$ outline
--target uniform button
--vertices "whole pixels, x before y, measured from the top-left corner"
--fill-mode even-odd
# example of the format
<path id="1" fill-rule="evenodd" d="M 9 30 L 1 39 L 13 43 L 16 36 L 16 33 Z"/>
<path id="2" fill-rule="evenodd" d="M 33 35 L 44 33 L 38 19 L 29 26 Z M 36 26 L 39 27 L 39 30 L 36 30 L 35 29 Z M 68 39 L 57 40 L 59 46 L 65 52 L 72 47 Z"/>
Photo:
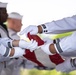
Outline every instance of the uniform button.
<path id="1" fill-rule="evenodd" d="M 45 30 L 44 31 L 45 33 Z"/>
<path id="2" fill-rule="evenodd" d="M 47 30 L 44 30 L 44 32 L 47 32 Z"/>
<path id="3" fill-rule="evenodd" d="M 47 33 L 47 30 L 46 31 Z"/>

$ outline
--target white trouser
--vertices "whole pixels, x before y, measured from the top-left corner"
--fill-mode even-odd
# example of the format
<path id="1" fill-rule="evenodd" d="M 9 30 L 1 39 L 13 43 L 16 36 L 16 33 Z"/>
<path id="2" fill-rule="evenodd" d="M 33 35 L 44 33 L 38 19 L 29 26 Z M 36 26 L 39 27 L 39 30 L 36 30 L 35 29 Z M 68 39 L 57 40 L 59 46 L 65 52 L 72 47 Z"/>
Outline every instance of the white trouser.
<path id="1" fill-rule="evenodd" d="M 0 75 L 1 75 L 2 71 L 4 67 L 4 63 L 1 63 L 0 61 Z"/>
<path id="2" fill-rule="evenodd" d="M 20 64 L 22 63 L 22 59 L 13 59 L 11 60 L 10 58 L 10 60 L 6 62 L 6 68 L 3 68 L 3 70 L 1 74 L 1 75 L 5 74 L 3 75 L 20 75 Z"/>
<path id="3" fill-rule="evenodd" d="M 71 54 L 68 56 L 73 57 L 71 56 L 76 56 L 76 31 L 74 32 L 73 33 L 73 34 L 64 38 L 61 39 L 60 42 L 54 45 L 56 50 L 59 54 L 64 54 L 62 53 L 67 54 Z"/>

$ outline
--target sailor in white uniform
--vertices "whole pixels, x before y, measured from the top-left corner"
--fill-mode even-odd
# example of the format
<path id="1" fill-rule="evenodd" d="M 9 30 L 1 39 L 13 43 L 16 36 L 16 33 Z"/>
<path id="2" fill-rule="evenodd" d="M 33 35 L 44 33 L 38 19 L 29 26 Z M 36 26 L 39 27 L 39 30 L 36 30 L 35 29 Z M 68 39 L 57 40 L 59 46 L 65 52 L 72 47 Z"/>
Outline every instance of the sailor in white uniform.
<path id="1" fill-rule="evenodd" d="M 30 43 L 35 42 L 33 40 L 31 42 L 26 42 L 27 41 L 21 40 L 20 42 L 18 39 L 17 41 L 14 40 L 10 38 L 10 36 L 9 37 L 8 31 L 6 25 L 3 23 L 6 22 L 7 18 L 8 15 L 7 15 L 7 10 L 6 11 L 7 3 L 2 3 L 2 2 L 0 2 L 0 36 L 1 38 L 0 38 L 0 56 L 1 58 L 0 58 L 0 64 L 1 66 L 0 66 L 0 71 L 2 71 L 3 67 L 6 67 L 6 65 L 3 64 L 4 64 L 8 57 L 8 61 L 10 58 L 9 57 L 14 58 L 14 57 L 19 57 L 19 56 L 22 56 L 23 54 L 25 54 L 25 49 L 20 48 L 19 46 L 21 46 L 22 45 L 23 46 L 22 43 L 24 42 L 24 48 L 28 47 L 29 43 L 31 47 L 32 44 Z M 13 46 L 17 46 L 17 47 L 13 47 Z M 27 44 L 27 46 L 25 44 Z M 5 37 L 7 37 L 5 38 Z M 9 41 L 10 41 L 10 42 Z M 21 43 L 22 42 L 22 43 Z M 25 47 L 26 46 L 26 47 Z M 13 48 L 12 47 L 13 47 Z M 1 73 L 1 72 L 0 73 Z"/>
<path id="2" fill-rule="evenodd" d="M 9 35 L 13 40 L 19 40 L 21 38 L 18 36 L 18 34 L 17 34 L 21 30 L 21 27 L 22 27 L 22 15 L 20 15 L 19 13 L 13 12 L 12 13 L 8 14 L 8 19 L 7 19 L 7 28 L 8 28 Z M 6 65 L 8 67 L 4 68 L 4 71 L 6 75 L 20 75 L 20 68 L 21 66 L 26 66 L 24 64 L 22 64 L 24 62 L 27 65 L 29 63 L 30 65 L 35 66 L 30 62 L 27 63 L 27 61 L 30 61 L 24 58 L 24 57 L 20 57 L 16 59 L 10 59 L 9 61 L 6 62 Z M 28 68 L 29 67 L 31 69 L 31 66 L 28 66 L 24 68 Z M 22 65 L 21 64 L 22 64 Z M 2 75 L 3 75 L 3 74 Z"/>
<path id="3" fill-rule="evenodd" d="M 10 47 L 8 45 L 9 42 L 10 44 L 10 46 L 14 46 L 17 45 L 15 46 L 20 46 L 20 47 L 24 49 L 24 50 L 23 49 L 21 53 L 20 51 L 22 50 L 19 51 L 18 50 L 16 51 L 15 52 L 15 56 L 13 57 L 17 57 L 22 56 L 25 51 L 24 51 L 27 47 L 29 50 L 31 47 L 32 51 L 34 49 L 33 45 L 36 46 L 34 45 L 38 46 L 37 45 L 36 41 L 32 41 L 32 40 L 29 42 L 25 42 L 24 40 L 20 40 L 20 42 L 18 41 L 16 40 L 12 43 L 11 43 L 13 39 L 12 40 L 5 38 L 2 39 L 2 45 L 3 43 L 6 47 Z M 50 58 L 48 57 L 50 56 L 45 54 L 47 53 L 43 53 L 44 56 L 46 56 L 42 58 L 41 59 L 42 55 L 41 53 L 40 56 L 38 55 L 41 51 L 42 52 L 39 48 L 39 50 L 35 52 L 34 51 L 35 55 L 33 53 L 34 57 L 34 62 L 38 61 L 39 62 L 42 64 L 44 65 L 42 66 L 46 66 L 42 68 L 49 67 L 50 70 L 51 69 L 55 67 L 55 64 L 52 63 Z M 27 63 L 25 69 L 27 67 L 28 68 L 33 68 L 33 65 L 30 65 L 29 67 L 29 63 L 28 65 L 29 61 L 25 62 Z M 46 63 L 46 60 L 44 58 L 47 57 L 48 59 L 46 59 L 50 62 Z M 36 66 L 38 65 L 34 63 Z M 11 44 L 15 44 L 16 45 L 13 45 Z M 19 42 L 19 45 L 17 43 Z M 16 27 L 16 29 L 17 29 L 17 28 Z M 11 38 L 11 37 L 10 36 L 10 38 Z M 6 42 L 5 43 L 5 41 L 6 41 Z M 16 42 L 15 43 L 15 41 L 16 41 Z M 38 64 L 39 64 L 39 63 L 38 62 Z M 49 66 L 49 65 L 50 65 L 51 66 Z M 30 66 L 31 66 L 32 67 L 30 67 Z M 39 68 L 39 67 L 38 66 L 38 68 Z"/>
<path id="4" fill-rule="evenodd" d="M 22 20 L 22 19 L 21 15 L 17 14 L 19 13 L 13 12 L 9 14 L 8 15 L 8 21 L 7 19 L 8 25 L 7 24 L 8 27 L 9 35 L 12 39 L 19 40 L 21 38 L 17 35 L 17 31 L 18 33 L 21 29 L 22 24 L 18 22 L 18 20 Z M 47 69 L 50 69 L 55 67 L 55 65 L 51 63 L 51 60 L 50 60 L 48 55 L 47 55 L 43 52 L 44 58 L 47 57 L 47 59 L 48 63 L 44 63 L 46 62 L 45 59 L 42 58 L 41 57 L 42 54 L 39 53 L 42 52 L 42 50 L 38 50 L 38 52 L 36 49 L 35 56 L 34 57 L 45 66 L 49 67 L 49 66 L 51 67 Z M 32 62 L 31 64 L 31 61 L 24 59 L 25 60 L 24 64 L 25 62 L 25 68 L 27 69 L 36 68 L 35 65 L 36 67 L 35 63 Z M 20 59 L 20 60 L 24 61 L 21 59 Z M 19 60 L 18 62 L 20 63 Z M 42 67 L 37 67 L 40 68 Z M 17 73 L 16 70 L 15 72 Z M 17 19 L 17 23 L 16 21 Z M 41 54 L 39 55 L 37 54 Z M 14 18 L 14 16 L 15 16 L 15 17 Z M 20 17 L 21 17 L 21 18 L 20 19 Z M 16 23 L 15 24 L 15 22 L 16 22 Z M 19 24 L 20 24 L 20 25 L 19 26 Z M 12 64 L 12 66 L 13 66 L 13 65 Z M 16 64 L 16 66 L 17 66 L 17 65 Z M 19 67 L 19 66 L 18 65 L 18 67 Z M 16 73 L 16 75 L 17 75 L 17 74 Z"/>
<path id="5" fill-rule="evenodd" d="M 50 22 L 36 26 L 35 25 L 31 25 L 24 29 L 21 33 L 22 34 L 24 34 L 25 32 L 26 36 L 29 31 L 31 35 L 39 33 L 54 34 L 58 34 L 67 32 L 74 31 L 72 35 L 65 37 L 61 39 L 57 39 L 58 42 L 55 44 L 52 43 L 54 42 L 43 44 L 45 45 L 41 46 L 41 49 L 46 53 L 50 55 L 52 55 L 56 53 L 58 53 L 64 56 L 69 57 L 76 57 L 76 39 L 75 41 L 76 37 L 76 15 L 75 15 L 71 17 L 64 18 L 60 20 Z M 62 64 L 64 65 L 59 65 L 59 69 L 58 66 L 56 69 L 63 72 L 68 72 L 76 69 L 76 59 L 67 59 L 69 60 L 64 60 L 66 61 Z M 67 64 L 68 62 L 68 66 Z"/>
<path id="6" fill-rule="evenodd" d="M 6 6 L 7 8 L 7 3 L 4 3 L 0 2 L 0 38 L 7 37 L 8 37 L 8 33 L 6 25 L 2 24 L 7 20 L 7 13 Z M 1 53 L 0 54 L 0 75 L 1 75 L 2 69 L 6 67 L 6 65 L 5 61 L 9 60 L 9 58 L 7 57 L 2 56 Z M 2 48 L 5 49 L 5 47 L 1 47 L 1 42 L 0 44 L 0 53 L 1 51 Z"/>

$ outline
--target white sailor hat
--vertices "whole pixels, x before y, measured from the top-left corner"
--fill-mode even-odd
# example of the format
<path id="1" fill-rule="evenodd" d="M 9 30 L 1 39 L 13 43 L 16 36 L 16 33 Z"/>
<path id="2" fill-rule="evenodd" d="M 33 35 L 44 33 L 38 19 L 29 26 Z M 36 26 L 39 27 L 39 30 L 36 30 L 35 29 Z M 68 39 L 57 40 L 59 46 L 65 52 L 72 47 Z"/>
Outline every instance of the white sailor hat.
<path id="1" fill-rule="evenodd" d="M 6 8 L 7 7 L 7 3 L 4 3 L 0 2 L 0 8 Z"/>
<path id="2" fill-rule="evenodd" d="M 16 19 L 20 19 L 21 20 L 23 16 L 16 12 L 11 12 L 13 13 L 8 14 L 8 18 Z"/>

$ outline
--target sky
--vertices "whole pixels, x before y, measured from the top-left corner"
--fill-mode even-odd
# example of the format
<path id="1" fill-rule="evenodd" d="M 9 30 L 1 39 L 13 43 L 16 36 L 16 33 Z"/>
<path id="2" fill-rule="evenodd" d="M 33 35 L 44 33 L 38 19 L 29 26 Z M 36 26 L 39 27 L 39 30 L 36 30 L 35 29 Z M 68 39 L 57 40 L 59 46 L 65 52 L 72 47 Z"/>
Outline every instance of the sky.
<path id="1" fill-rule="evenodd" d="M 8 13 L 15 12 L 17 12 L 21 14 L 22 16 L 23 14 L 23 20 L 22 21 L 23 25 L 22 29 L 28 26 L 29 25 L 37 25 L 42 24 L 48 22 L 52 22 L 50 21 L 61 19 L 65 17 L 69 17 L 76 14 L 76 0 L 0 0 L 0 2 L 7 2 L 8 3 L 7 10 Z"/>

